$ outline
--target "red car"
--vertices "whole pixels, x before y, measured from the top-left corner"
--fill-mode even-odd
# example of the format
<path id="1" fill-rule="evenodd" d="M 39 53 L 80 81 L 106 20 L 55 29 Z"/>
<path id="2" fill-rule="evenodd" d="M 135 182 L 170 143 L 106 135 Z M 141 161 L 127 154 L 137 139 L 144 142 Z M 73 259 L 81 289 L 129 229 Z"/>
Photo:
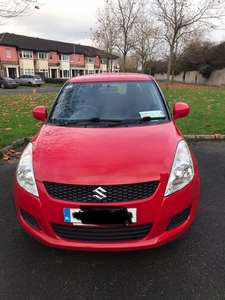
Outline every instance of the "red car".
<path id="1" fill-rule="evenodd" d="M 49 113 L 43 105 L 33 109 L 33 116 L 45 123 L 23 152 L 16 171 L 14 182 L 14 201 L 20 224 L 32 237 L 49 246 L 68 249 L 113 251 L 146 249 L 161 246 L 181 236 L 191 225 L 196 215 L 200 196 L 200 178 L 197 162 L 174 121 L 179 118 L 187 116 L 190 110 L 186 103 L 175 103 L 172 116 L 168 105 L 156 81 L 148 75 L 123 73 L 109 73 L 76 77 L 68 80 L 59 93 Z"/>

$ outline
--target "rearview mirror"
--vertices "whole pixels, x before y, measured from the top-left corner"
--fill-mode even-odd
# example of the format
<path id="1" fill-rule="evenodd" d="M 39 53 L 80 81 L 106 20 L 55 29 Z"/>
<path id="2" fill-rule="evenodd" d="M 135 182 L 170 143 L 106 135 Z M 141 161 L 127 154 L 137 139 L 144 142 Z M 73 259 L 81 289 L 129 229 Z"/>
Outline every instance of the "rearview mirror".
<path id="1" fill-rule="evenodd" d="M 47 111 L 45 106 L 38 106 L 34 108 L 32 112 L 34 118 L 41 121 L 45 121 L 47 118 Z"/>
<path id="2" fill-rule="evenodd" d="M 189 105 L 185 103 L 179 102 L 180 103 L 176 103 L 173 110 L 173 120 L 177 120 L 176 119 L 184 117 L 188 115 L 190 111 L 190 109 Z"/>

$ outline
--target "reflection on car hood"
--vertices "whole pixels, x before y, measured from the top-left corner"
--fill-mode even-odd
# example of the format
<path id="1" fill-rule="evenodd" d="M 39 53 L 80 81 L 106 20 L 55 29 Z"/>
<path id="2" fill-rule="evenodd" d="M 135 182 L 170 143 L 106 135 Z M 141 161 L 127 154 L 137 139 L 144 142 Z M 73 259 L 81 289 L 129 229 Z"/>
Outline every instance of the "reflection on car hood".
<path id="1" fill-rule="evenodd" d="M 180 134 L 172 122 L 164 124 L 139 127 L 113 128 L 69 128 L 44 125 L 37 136 L 33 141 L 33 163 L 36 180 L 41 181 L 48 181 L 72 184 L 84 184 L 89 185 L 131 183 L 155 180 L 164 180 L 168 179 L 169 174 L 178 142 L 181 138 Z"/>

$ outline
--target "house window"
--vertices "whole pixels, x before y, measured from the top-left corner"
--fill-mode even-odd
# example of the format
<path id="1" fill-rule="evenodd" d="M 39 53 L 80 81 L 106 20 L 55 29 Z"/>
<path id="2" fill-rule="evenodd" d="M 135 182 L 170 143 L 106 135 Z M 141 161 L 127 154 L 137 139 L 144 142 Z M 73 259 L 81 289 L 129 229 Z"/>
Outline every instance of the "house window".
<path id="1" fill-rule="evenodd" d="M 94 63 L 94 58 L 87 57 L 86 60 L 87 63 Z"/>
<path id="2" fill-rule="evenodd" d="M 11 58 L 11 49 L 6 49 L 6 56 L 7 58 Z"/>
<path id="3" fill-rule="evenodd" d="M 20 71 L 20 75 L 33 75 L 34 74 L 34 70 L 32 69 L 21 69 Z"/>
<path id="4" fill-rule="evenodd" d="M 49 55 L 49 59 L 52 60 L 53 60 L 53 53 L 50 53 Z"/>
<path id="5" fill-rule="evenodd" d="M 48 77 L 48 69 L 38 69 L 40 70 L 36 70 L 36 72 L 43 73 L 44 73 L 44 77 Z"/>
<path id="6" fill-rule="evenodd" d="M 38 52 L 38 59 L 45 59 L 46 61 L 47 57 L 47 53 L 42 52 Z"/>
<path id="7" fill-rule="evenodd" d="M 33 54 L 32 51 L 22 51 L 22 53 L 20 53 L 20 57 L 23 58 L 33 58 Z"/>
<path id="8" fill-rule="evenodd" d="M 68 55 L 60 54 L 59 56 L 59 60 L 64 61 L 69 61 L 69 56 Z"/>
<path id="9" fill-rule="evenodd" d="M 70 55 L 70 62 L 73 62 L 73 55 Z"/>
<path id="10" fill-rule="evenodd" d="M 78 56 L 78 62 L 81 62 L 81 56 Z"/>

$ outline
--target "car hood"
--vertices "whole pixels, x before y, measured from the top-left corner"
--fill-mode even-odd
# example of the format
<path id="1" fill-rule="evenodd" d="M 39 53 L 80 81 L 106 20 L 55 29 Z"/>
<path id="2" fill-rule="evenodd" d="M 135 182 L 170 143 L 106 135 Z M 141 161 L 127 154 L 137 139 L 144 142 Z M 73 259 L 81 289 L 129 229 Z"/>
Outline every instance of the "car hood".
<path id="1" fill-rule="evenodd" d="M 169 122 L 165 124 L 145 126 L 102 128 L 87 128 L 61 127 L 44 125 L 40 131 L 33 140 L 33 167 L 36 180 L 41 182 L 46 181 L 74 184 L 98 185 L 101 184 L 123 184 L 143 182 L 155 180 L 167 180 L 170 172 L 178 141 L 183 138 L 173 122 Z"/>

